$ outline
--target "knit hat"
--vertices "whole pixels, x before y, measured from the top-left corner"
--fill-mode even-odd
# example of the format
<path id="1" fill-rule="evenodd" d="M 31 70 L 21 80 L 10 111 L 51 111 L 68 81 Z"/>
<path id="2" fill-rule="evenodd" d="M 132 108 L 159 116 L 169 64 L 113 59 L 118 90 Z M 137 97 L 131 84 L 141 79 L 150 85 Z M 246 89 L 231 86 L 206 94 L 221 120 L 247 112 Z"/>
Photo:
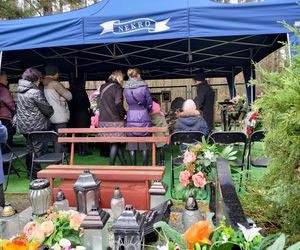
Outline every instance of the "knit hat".
<path id="1" fill-rule="evenodd" d="M 183 110 L 183 112 L 187 112 L 194 111 L 197 109 L 196 106 L 195 102 L 191 99 L 187 99 L 184 103 L 182 108 Z"/>
<path id="2" fill-rule="evenodd" d="M 59 70 L 58 68 L 55 64 L 49 63 L 45 66 L 44 70 L 45 68 L 45 72 L 46 76 L 53 76 L 57 74 L 58 72 L 59 74 Z"/>
<path id="3" fill-rule="evenodd" d="M 163 115 L 164 115 L 163 112 L 161 112 L 161 108 L 159 104 L 153 101 L 152 104 L 152 113 L 161 113 Z"/>

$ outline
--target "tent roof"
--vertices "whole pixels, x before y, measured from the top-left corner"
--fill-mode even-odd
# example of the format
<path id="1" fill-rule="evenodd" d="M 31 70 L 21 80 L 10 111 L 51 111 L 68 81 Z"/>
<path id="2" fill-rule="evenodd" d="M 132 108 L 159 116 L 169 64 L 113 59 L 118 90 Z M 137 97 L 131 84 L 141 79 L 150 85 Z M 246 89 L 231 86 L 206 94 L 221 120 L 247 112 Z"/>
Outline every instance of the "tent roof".
<path id="1" fill-rule="evenodd" d="M 63 72 L 78 70 L 92 74 L 96 72 L 108 72 L 118 68 L 139 67 L 150 74 L 148 78 L 187 77 L 194 73 L 200 68 L 205 68 L 209 76 L 225 76 L 232 72 L 238 73 L 243 65 L 248 65 L 251 60 L 258 61 L 281 46 L 277 41 L 286 41 L 286 30 L 278 21 L 283 20 L 293 25 L 300 15 L 300 8 L 297 4 L 297 0 L 268 0 L 264 2 L 237 4 L 223 4 L 207 0 L 155 0 L 149 1 L 131 0 L 105 0 L 83 9 L 66 13 L 47 16 L 15 20 L 0 21 L 0 50 L 4 51 L 3 65 L 6 70 L 13 72 L 24 69 L 29 66 L 37 66 L 49 60 L 60 65 Z"/>

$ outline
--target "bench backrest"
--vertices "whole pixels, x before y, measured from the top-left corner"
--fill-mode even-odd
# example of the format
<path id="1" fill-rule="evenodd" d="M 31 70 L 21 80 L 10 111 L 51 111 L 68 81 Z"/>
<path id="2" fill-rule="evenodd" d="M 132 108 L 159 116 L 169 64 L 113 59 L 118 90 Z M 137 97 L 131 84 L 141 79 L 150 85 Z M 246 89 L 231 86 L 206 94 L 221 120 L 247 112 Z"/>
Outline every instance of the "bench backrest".
<path id="1" fill-rule="evenodd" d="M 154 133 L 164 133 L 168 131 L 168 128 L 158 127 L 152 127 L 148 128 L 62 128 L 57 131 L 61 134 L 68 134 L 72 137 L 59 137 L 58 141 L 62 143 L 71 143 L 71 147 L 70 164 L 74 166 L 75 143 L 83 143 L 106 142 L 115 143 L 119 142 L 122 143 L 135 142 L 152 143 L 152 166 L 156 166 L 156 148 L 155 143 L 163 142 L 168 143 L 170 137 L 156 137 Z M 92 137 L 84 136 L 76 137 L 76 135 L 83 134 L 97 134 L 102 133 L 100 134 L 107 133 L 131 133 L 133 132 L 148 133 L 152 133 L 152 136 L 141 137 L 135 136 L 113 137 L 106 137 L 98 136 Z"/>

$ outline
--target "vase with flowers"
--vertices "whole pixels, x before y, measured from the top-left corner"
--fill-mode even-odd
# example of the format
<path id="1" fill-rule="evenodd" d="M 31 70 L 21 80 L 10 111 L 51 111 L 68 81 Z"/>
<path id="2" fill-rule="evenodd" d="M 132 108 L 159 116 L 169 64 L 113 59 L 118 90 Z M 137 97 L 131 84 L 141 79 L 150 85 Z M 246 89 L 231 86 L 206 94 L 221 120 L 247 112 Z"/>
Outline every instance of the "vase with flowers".
<path id="1" fill-rule="evenodd" d="M 232 146 L 227 146 L 221 149 L 215 144 L 209 144 L 204 137 L 203 137 L 201 142 L 194 144 L 187 144 L 187 149 L 184 153 L 183 158 L 183 163 L 180 167 L 181 171 L 179 175 L 179 183 L 176 185 L 175 190 L 177 193 L 181 193 L 184 199 L 187 199 L 190 194 L 194 195 L 194 197 L 199 197 L 203 191 L 207 184 L 214 183 L 216 171 L 216 162 L 218 157 L 222 157 L 229 160 L 235 160 L 237 151 L 234 151 Z"/>

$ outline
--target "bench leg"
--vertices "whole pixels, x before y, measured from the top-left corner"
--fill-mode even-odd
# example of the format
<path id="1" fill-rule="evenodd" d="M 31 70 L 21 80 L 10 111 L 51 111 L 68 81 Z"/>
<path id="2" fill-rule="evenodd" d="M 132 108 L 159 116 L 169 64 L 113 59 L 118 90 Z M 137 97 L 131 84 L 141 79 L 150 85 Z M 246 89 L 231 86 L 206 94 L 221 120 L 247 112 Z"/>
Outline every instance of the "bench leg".
<path id="1" fill-rule="evenodd" d="M 54 186 L 54 182 L 53 178 L 51 178 L 49 179 L 50 183 L 51 197 L 51 201 L 50 202 L 52 206 L 53 204 L 55 199 L 53 190 Z"/>
<path id="2" fill-rule="evenodd" d="M 150 182 L 148 181 L 146 181 L 145 184 L 148 191 L 147 193 L 146 204 L 147 210 L 150 210 L 150 195 L 149 191 L 150 187 Z"/>

